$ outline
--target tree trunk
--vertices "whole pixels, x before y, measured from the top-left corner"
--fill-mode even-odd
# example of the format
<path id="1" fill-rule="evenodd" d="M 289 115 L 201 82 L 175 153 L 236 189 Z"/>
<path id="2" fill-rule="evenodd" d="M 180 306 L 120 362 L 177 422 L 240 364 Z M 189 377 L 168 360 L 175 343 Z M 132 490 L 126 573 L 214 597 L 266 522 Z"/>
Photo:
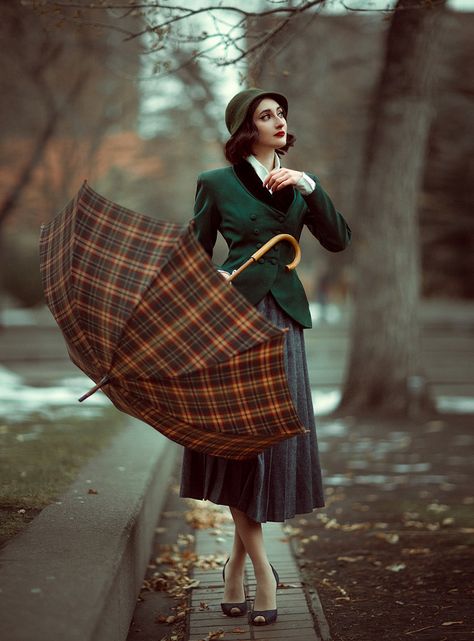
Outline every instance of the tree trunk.
<path id="1" fill-rule="evenodd" d="M 417 208 L 417 200 L 422 181 L 427 138 L 432 115 L 432 69 L 436 56 L 436 44 L 442 6 L 420 6 L 419 0 L 399 0 L 388 34 L 383 70 L 373 104 L 373 114 L 366 147 L 365 167 L 361 175 L 357 212 L 359 217 L 358 232 L 353 244 L 354 258 L 354 313 L 351 334 L 351 350 L 348 369 L 338 413 L 364 414 L 405 415 L 418 411 L 434 411 L 434 405 L 428 391 L 420 362 L 420 340 L 418 318 L 418 304 L 420 292 L 420 250 Z"/>

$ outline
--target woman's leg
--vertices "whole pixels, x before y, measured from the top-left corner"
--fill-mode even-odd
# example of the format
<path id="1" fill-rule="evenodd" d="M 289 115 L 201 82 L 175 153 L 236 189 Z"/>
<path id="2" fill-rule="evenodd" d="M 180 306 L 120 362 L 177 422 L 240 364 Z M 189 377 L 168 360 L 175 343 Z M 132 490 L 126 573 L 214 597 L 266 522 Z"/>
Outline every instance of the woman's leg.
<path id="1" fill-rule="evenodd" d="M 234 545 L 231 558 L 226 569 L 226 588 L 227 586 L 227 577 L 233 575 L 232 582 L 235 588 L 238 584 L 237 579 L 242 584 L 245 559 L 245 552 L 249 554 L 253 565 L 257 584 L 254 606 L 254 610 L 270 610 L 276 608 L 276 602 L 275 579 L 266 554 L 261 523 L 256 522 L 248 517 L 245 513 L 235 508 L 230 508 L 234 521 L 236 530 L 234 540 Z M 242 596 L 242 590 L 239 595 Z M 224 596 L 227 597 L 227 591 Z"/>
<path id="2" fill-rule="evenodd" d="M 233 547 L 227 564 L 225 570 L 225 584 L 223 601 L 227 603 L 241 603 L 246 600 L 243 588 L 244 570 L 245 566 L 246 550 L 243 544 L 236 527 L 235 529 Z"/>

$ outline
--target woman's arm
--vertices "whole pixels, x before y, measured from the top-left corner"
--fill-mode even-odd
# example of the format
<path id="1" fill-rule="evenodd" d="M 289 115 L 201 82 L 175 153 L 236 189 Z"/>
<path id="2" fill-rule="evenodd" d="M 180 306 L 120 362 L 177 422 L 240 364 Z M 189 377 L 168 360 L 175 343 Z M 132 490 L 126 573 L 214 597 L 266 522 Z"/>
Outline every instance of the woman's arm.
<path id="1" fill-rule="evenodd" d="M 263 184 L 274 192 L 287 186 L 292 186 L 299 189 L 307 205 L 307 211 L 303 221 L 312 233 L 327 250 L 334 252 L 343 251 L 351 242 L 351 230 L 341 213 L 336 210 L 329 196 L 322 187 L 319 180 L 315 175 L 293 170 L 286 168 L 282 168 L 271 171 L 265 179 Z M 310 191 L 312 186 L 307 180 L 301 181 L 305 177 L 309 177 L 314 184 L 314 189 Z"/>
<path id="2" fill-rule="evenodd" d="M 303 196 L 308 208 L 304 220 L 304 224 L 306 224 L 310 231 L 327 250 L 334 252 L 342 251 L 351 243 L 351 229 L 340 212 L 336 210 L 329 196 L 322 187 L 318 178 L 314 174 L 309 174 L 311 178 L 315 181 L 315 189 L 309 194 Z"/>
<path id="3" fill-rule="evenodd" d="M 195 232 L 198 239 L 208 254 L 211 259 L 217 237 L 217 233 L 220 223 L 220 215 L 215 203 L 211 190 L 202 176 L 198 176 L 197 187 L 194 206 L 194 214 Z"/>

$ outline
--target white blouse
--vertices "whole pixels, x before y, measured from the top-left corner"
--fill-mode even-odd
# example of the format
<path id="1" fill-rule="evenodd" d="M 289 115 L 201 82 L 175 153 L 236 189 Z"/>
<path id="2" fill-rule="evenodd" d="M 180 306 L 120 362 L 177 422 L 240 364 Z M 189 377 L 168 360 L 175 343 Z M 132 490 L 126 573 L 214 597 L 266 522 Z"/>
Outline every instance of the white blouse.
<path id="1" fill-rule="evenodd" d="M 303 195 L 309 195 L 315 188 L 315 183 L 306 173 L 302 172 L 302 175 L 295 187 Z M 254 155 L 249 155 L 246 159 L 254 169 L 262 181 L 262 184 L 266 176 L 270 173 L 262 163 L 260 163 Z M 280 157 L 275 152 L 274 169 L 281 169 Z M 267 190 L 272 193 L 271 189 Z"/>

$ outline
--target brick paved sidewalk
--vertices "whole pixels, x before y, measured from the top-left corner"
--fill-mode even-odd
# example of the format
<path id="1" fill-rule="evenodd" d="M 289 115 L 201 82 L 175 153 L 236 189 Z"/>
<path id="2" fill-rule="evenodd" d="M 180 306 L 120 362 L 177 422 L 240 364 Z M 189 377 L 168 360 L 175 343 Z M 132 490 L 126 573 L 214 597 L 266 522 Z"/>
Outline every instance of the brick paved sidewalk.
<path id="1" fill-rule="evenodd" d="M 200 581 L 199 586 L 192 591 L 192 607 L 189 620 L 188 637 L 189 641 L 207 641 L 210 631 L 224 630 L 224 636 L 216 637 L 223 641 L 246 641 L 262 639 L 280 641 L 330 641 L 329 629 L 317 593 L 307 593 L 301 582 L 298 568 L 291 551 L 289 541 L 279 523 L 268 523 L 263 525 L 267 552 L 271 562 L 279 574 L 280 582 L 277 594 L 278 618 L 276 623 L 266 626 L 256 626 L 249 624 L 247 617 L 228 617 L 223 614 L 220 607 L 224 590 L 222 578 L 222 568 L 211 570 L 195 569 L 193 576 Z M 223 533 L 222 537 L 216 537 L 211 530 L 197 530 L 196 535 L 196 552 L 200 555 L 225 555 L 232 537 L 233 524 L 222 526 Z M 250 610 L 255 592 L 255 580 L 250 560 L 248 560 L 245 575 L 245 591 Z M 210 609 L 200 609 L 201 602 L 206 603 Z M 219 543 L 219 538 L 226 540 Z"/>

